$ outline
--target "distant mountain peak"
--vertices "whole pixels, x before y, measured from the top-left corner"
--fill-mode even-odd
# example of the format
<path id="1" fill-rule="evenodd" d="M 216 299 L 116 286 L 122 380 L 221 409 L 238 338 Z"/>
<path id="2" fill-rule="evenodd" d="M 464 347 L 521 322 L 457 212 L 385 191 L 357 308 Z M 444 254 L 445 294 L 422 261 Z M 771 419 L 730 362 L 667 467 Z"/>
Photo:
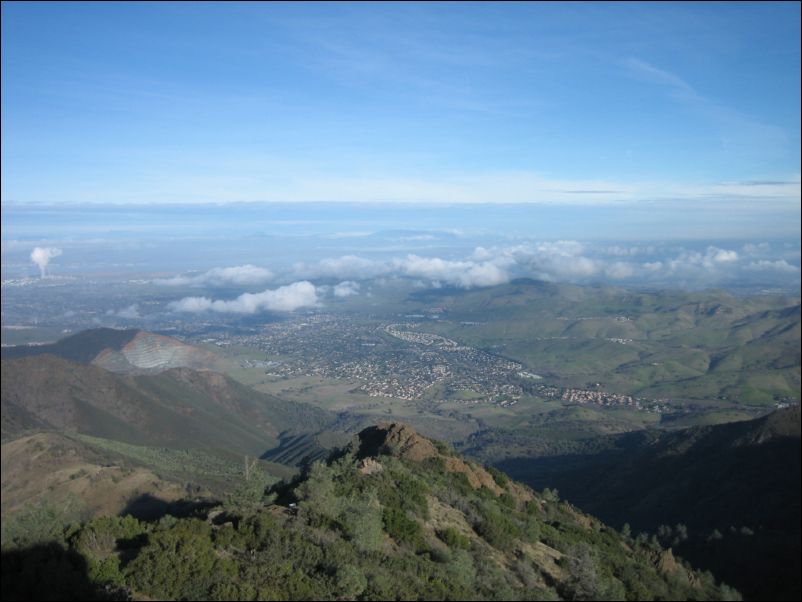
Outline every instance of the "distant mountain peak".
<path id="1" fill-rule="evenodd" d="M 12 347 L 3 349 L 2 358 L 12 358 L 46 354 L 51 354 L 72 361 L 84 364 L 94 364 L 112 372 L 125 373 L 159 372 L 175 368 L 186 367 L 198 370 L 219 368 L 221 361 L 215 354 L 171 337 L 135 329 L 121 330 L 109 328 L 98 328 L 80 332 L 49 345 Z"/>
<path id="2" fill-rule="evenodd" d="M 190 368 L 201 369 L 213 367 L 218 363 L 218 358 L 212 353 L 180 341 L 172 337 L 157 334 L 143 331 L 136 331 L 136 334 L 119 349 L 107 348 L 102 351 L 94 358 L 93 363 L 114 372 L 161 371 L 173 368 Z"/>

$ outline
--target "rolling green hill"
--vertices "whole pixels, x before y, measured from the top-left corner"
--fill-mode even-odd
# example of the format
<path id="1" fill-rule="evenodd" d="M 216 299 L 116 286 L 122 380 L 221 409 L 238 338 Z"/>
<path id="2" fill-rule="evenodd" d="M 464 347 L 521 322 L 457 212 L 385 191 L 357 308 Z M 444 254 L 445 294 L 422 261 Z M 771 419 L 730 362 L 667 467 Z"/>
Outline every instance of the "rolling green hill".
<path id="1" fill-rule="evenodd" d="M 800 303 L 798 297 L 763 296 L 737 297 L 723 291 L 685 292 L 677 291 L 643 292 L 603 286 L 578 286 L 519 280 L 506 285 L 468 291 L 450 289 L 419 292 L 406 302 L 410 312 L 440 307 L 440 319 L 426 322 L 426 330 L 518 360 L 538 374 L 546 375 L 553 384 L 578 388 L 597 382 L 609 392 L 694 402 L 721 400 L 742 404 L 769 405 L 778 400 L 800 400 Z"/>
<path id="2" fill-rule="evenodd" d="M 2 498 L 3 542 L 9 541 L 25 529 L 26 523 L 43 522 L 43 515 L 51 512 L 65 521 L 84 520 L 97 515 L 114 515 L 124 510 L 132 500 L 145 496 L 159 498 L 165 504 L 186 497 L 188 493 L 182 482 L 160 476 L 144 463 L 126 462 L 124 458 L 76 437 L 52 432 L 30 435 L 2 444 Z"/>

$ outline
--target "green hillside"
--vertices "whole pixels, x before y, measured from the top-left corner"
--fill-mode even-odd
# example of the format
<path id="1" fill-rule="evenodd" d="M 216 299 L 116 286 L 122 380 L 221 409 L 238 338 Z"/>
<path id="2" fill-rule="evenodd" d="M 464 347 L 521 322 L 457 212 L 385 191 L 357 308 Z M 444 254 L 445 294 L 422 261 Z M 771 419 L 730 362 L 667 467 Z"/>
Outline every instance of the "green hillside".
<path id="1" fill-rule="evenodd" d="M 463 459 L 442 445 L 420 437 L 407 426 L 388 423 L 364 430 L 344 449 L 308 467 L 293 481 L 272 487 L 262 499 L 245 495 L 218 509 L 200 511 L 192 517 L 145 522 L 128 517 L 95 519 L 73 530 L 63 532 L 59 541 L 3 549 L 3 598 L 52 599 L 333 599 L 530 600 L 581 599 L 739 599 L 735 590 L 717 585 L 711 575 L 695 572 L 653 541 L 625 536 L 559 499 L 551 492 L 538 493 Z"/>
<path id="2" fill-rule="evenodd" d="M 120 376 L 94 366 L 78 364 L 50 355 L 2 361 L 2 430 L 4 440 L 42 429 L 76 432 L 132 444 L 217 449 L 258 456 L 279 444 L 279 434 L 286 432 L 318 431 L 334 422 L 336 416 L 324 410 L 280 399 L 248 388 L 220 374 L 180 368 L 154 375 Z"/>
<path id="3" fill-rule="evenodd" d="M 685 292 L 678 291 L 642 292 L 603 286 L 578 286 L 519 280 L 506 285 L 468 291 L 452 289 L 425 291 L 412 295 L 407 302 L 408 311 L 422 311 L 433 306 L 441 308 L 440 319 L 426 323 L 426 330 L 520 361 L 537 374 L 546 375 L 552 384 L 579 388 L 598 381 L 607 391 L 653 398 L 668 398 L 690 402 L 715 400 L 754 405 L 770 405 L 778 400 L 800 400 L 800 298 L 772 296 L 737 297 L 723 291 Z"/>

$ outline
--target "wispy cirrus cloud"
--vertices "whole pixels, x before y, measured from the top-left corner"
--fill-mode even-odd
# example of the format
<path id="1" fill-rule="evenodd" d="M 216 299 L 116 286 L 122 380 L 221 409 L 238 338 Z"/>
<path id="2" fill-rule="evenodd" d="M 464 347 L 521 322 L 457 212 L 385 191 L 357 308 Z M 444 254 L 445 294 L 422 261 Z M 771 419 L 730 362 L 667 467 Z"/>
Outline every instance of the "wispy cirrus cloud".
<path id="1" fill-rule="evenodd" d="M 664 87 L 672 98 L 708 121 L 719 133 L 719 146 L 729 151 L 736 150 L 742 153 L 758 154 L 763 157 L 783 154 L 788 150 L 790 142 L 788 135 L 784 129 L 701 93 L 693 86 L 678 75 L 639 58 L 629 57 L 620 62 L 629 74 L 642 81 Z M 757 185 L 763 187 L 768 182 L 774 185 L 774 181 L 758 181 Z M 796 183 L 798 196 L 798 177 Z"/>
<path id="2" fill-rule="evenodd" d="M 646 61 L 633 57 L 628 57 L 622 61 L 623 65 L 635 76 L 645 81 L 669 87 L 677 94 L 689 99 L 700 98 L 697 92 L 693 87 L 678 76 L 668 71 L 662 69 Z"/>

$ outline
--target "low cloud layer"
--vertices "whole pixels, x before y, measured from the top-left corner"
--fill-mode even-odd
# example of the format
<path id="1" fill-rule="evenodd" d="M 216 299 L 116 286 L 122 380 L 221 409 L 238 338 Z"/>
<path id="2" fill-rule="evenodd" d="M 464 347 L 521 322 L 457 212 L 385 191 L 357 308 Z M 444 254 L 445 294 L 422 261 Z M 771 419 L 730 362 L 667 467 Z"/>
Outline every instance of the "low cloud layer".
<path id="1" fill-rule="evenodd" d="M 757 288 L 792 288 L 800 283 L 799 248 L 787 243 L 742 243 L 736 248 L 713 245 L 691 247 L 653 244 L 644 245 L 596 244 L 570 240 L 559 240 L 483 247 L 479 246 L 459 257 L 420 256 L 416 254 L 380 259 L 351 255 L 326 258 L 314 263 L 299 263 L 276 271 L 275 280 L 292 283 L 275 289 L 254 293 L 246 292 L 233 299 L 215 299 L 210 296 L 188 296 L 169 305 L 172 311 L 189 313 L 212 312 L 235 314 L 252 314 L 263 311 L 292 311 L 299 308 L 320 306 L 327 299 L 342 299 L 368 293 L 371 287 L 366 281 L 374 281 L 380 285 L 384 279 L 406 279 L 424 287 L 447 286 L 464 289 L 499 285 L 521 277 L 555 282 L 594 283 L 699 289 L 712 287 Z M 218 268 L 193 276 L 182 277 L 181 284 L 208 286 L 250 284 L 273 273 L 251 265 Z M 310 280 L 322 280 L 316 287 Z"/>
<path id="2" fill-rule="evenodd" d="M 761 260 L 748 263 L 745 267 L 747 270 L 763 272 L 767 271 L 772 272 L 778 272 L 788 274 L 800 274 L 800 268 L 791 264 L 783 259 L 781 260 Z"/>
<path id="3" fill-rule="evenodd" d="M 510 246 L 478 247 L 465 259 L 448 259 L 410 254 L 404 257 L 381 261 L 351 255 L 323 260 L 313 265 L 296 264 L 291 272 L 295 278 L 336 277 L 356 281 L 379 277 L 409 277 L 433 286 L 447 285 L 465 289 L 502 284 L 518 277 L 527 277 L 549 281 L 585 283 L 606 281 L 624 284 L 678 285 L 693 288 L 734 284 L 746 284 L 760 280 L 791 284 L 794 276 L 799 274 L 798 258 L 790 251 L 773 247 L 767 243 L 748 243 L 737 249 L 711 245 L 699 248 L 651 245 L 632 246 L 587 244 L 572 240 L 529 242 Z"/>
<path id="4" fill-rule="evenodd" d="M 142 317 L 139 312 L 139 306 L 135 303 L 116 311 L 112 310 L 109 310 L 105 313 L 108 315 L 130 320 L 138 319 Z"/>
<path id="5" fill-rule="evenodd" d="M 165 286 L 227 286 L 231 285 L 240 286 L 260 285 L 271 281 L 274 276 L 270 270 L 249 264 L 223 268 L 214 268 L 200 274 L 175 276 L 171 278 L 155 280 L 154 283 Z"/>
<path id="6" fill-rule="evenodd" d="M 344 281 L 334 286 L 333 291 L 334 296 L 338 298 L 343 298 L 359 294 L 360 290 L 360 284 L 353 281 Z"/>
<path id="7" fill-rule="evenodd" d="M 292 269 L 293 275 L 300 278 L 334 278 L 346 280 L 362 280 L 387 275 L 393 270 L 387 262 L 369 259 L 353 255 L 345 255 L 340 257 L 330 258 L 325 258 L 314 264 L 296 263 Z"/>
<path id="8" fill-rule="evenodd" d="M 263 311 L 271 311 L 288 312 L 307 307 L 314 307 L 318 305 L 318 296 L 316 288 L 313 284 L 307 281 L 300 281 L 272 290 L 266 290 L 260 293 L 245 293 L 232 300 L 215 300 L 205 297 L 186 297 L 178 301 L 170 303 L 168 307 L 171 311 L 190 313 L 211 312 L 237 314 L 253 314 Z"/>
<path id="9" fill-rule="evenodd" d="M 426 258 L 415 255 L 409 255 L 405 258 L 400 260 L 394 260 L 391 265 L 400 275 L 426 279 L 438 284 L 443 283 L 462 288 L 469 288 L 498 285 L 508 281 L 509 277 L 503 267 L 495 263 L 487 261 L 482 262 L 445 260 L 440 258 Z"/>
<path id="10" fill-rule="evenodd" d="M 437 284 L 445 284 L 462 288 L 469 288 L 499 284 L 509 281 L 509 276 L 500 262 L 475 261 L 471 259 L 461 260 L 449 260 L 435 257 L 431 258 L 410 254 L 405 257 L 383 261 L 348 255 L 337 258 L 327 258 L 313 265 L 297 264 L 292 269 L 293 276 L 303 278 L 340 278 L 354 281 L 386 276 L 403 276 L 424 279 Z"/>

